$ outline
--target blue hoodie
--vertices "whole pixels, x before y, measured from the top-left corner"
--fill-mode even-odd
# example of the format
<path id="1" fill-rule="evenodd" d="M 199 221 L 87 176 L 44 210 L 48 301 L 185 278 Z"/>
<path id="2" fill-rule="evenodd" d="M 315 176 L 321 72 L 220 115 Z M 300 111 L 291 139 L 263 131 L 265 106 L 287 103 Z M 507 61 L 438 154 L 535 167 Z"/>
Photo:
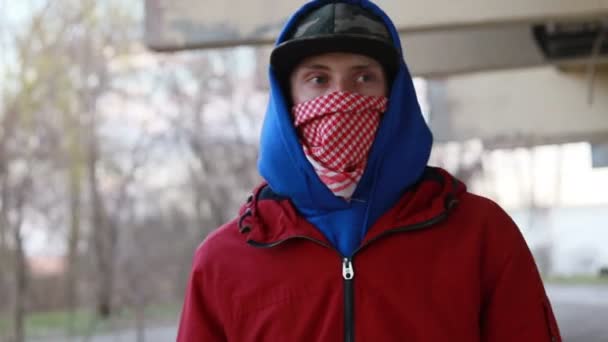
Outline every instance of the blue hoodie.
<path id="1" fill-rule="evenodd" d="M 276 193 L 290 198 L 297 210 L 311 223 L 320 230 L 343 256 L 350 257 L 360 244 L 369 228 L 400 199 L 404 192 L 420 178 L 427 164 L 432 144 L 432 135 L 423 118 L 409 71 L 402 56 L 398 72 L 393 81 L 387 110 L 384 114 L 369 154 L 366 168 L 350 202 L 334 195 L 320 179 L 305 156 L 292 121 L 287 94 L 281 89 L 279 79 L 271 66 L 269 71 L 270 87 L 270 97 L 261 135 L 258 169 L 262 176 Z M 347 0 L 342 2 L 355 4 L 367 9 L 382 18 L 390 32 L 396 48 L 403 57 L 398 33 L 393 23 L 381 9 L 367 0 Z M 301 16 L 329 2 L 316 0 L 309 2 L 291 16 L 276 41 L 276 45 L 283 42 L 291 28 Z"/>

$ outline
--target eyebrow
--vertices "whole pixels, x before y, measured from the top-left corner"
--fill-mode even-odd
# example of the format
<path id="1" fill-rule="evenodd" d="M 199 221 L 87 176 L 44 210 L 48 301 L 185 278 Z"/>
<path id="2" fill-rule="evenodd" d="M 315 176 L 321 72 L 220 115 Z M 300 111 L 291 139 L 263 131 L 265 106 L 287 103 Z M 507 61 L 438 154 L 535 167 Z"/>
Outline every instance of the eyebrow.
<path id="1" fill-rule="evenodd" d="M 303 65 L 303 68 L 318 70 L 329 70 L 331 69 L 327 66 L 322 64 L 307 64 Z M 365 64 L 361 64 L 350 67 L 351 70 L 360 70 L 372 68 L 373 68 L 377 67 L 371 64 L 367 63 Z"/>
<path id="2" fill-rule="evenodd" d="M 373 68 L 377 67 L 371 64 L 362 64 L 360 65 L 356 65 L 352 67 L 351 68 L 351 69 L 360 70 Z"/>
<path id="3" fill-rule="evenodd" d="M 320 64 L 304 64 L 303 67 L 309 69 L 310 69 L 329 70 L 330 68 L 324 65 Z"/>

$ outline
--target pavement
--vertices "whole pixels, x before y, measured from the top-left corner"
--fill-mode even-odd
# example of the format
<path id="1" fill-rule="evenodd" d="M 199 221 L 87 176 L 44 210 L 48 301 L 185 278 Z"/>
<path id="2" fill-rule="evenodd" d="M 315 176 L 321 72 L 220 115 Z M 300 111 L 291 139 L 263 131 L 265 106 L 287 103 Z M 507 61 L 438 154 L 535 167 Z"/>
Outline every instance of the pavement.
<path id="1" fill-rule="evenodd" d="M 604 285 L 548 285 L 546 288 L 552 304 L 560 329 L 564 342 L 608 342 L 608 286 Z"/>
<path id="2" fill-rule="evenodd" d="M 547 285 L 547 291 L 552 303 L 555 314 L 558 321 L 564 342 L 608 342 L 608 286 L 595 285 Z M 65 338 L 43 339 L 36 339 L 29 342 L 138 342 L 134 330 L 117 332 L 113 334 L 94 336 L 87 340 L 81 338 L 69 340 Z M 148 327 L 145 332 L 145 342 L 162 342 L 175 341 L 176 333 L 176 326 L 165 326 L 161 327 Z"/>

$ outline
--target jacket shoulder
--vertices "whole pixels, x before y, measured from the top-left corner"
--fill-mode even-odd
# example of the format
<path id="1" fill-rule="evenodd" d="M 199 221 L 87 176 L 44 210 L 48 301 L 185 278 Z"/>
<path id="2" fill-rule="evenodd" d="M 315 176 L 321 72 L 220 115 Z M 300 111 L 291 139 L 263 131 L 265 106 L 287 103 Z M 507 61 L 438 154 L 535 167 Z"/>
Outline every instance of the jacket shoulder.
<path id="1" fill-rule="evenodd" d="M 501 206 L 491 199 L 471 193 L 467 192 L 460 197 L 460 204 L 455 214 L 459 217 L 459 222 L 465 222 L 470 226 L 476 227 L 477 233 L 480 234 L 486 248 L 494 251 L 500 254 L 507 254 L 511 251 L 528 248 L 520 229 L 511 217 Z"/>
<path id="2" fill-rule="evenodd" d="M 208 271 L 219 260 L 226 255 L 227 251 L 244 244 L 244 239 L 238 232 L 236 219 L 233 219 L 208 234 L 195 250 L 193 261 L 193 271 L 196 272 L 204 269 Z"/>
<path id="3" fill-rule="evenodd" d="M 503 223 L 502 224 L 509 226 L 515 226 L 514 222 L 508 213 L 497 203 L 491 199 L 469 192 L 463 194 L 459 200 L 461 205 L 468 215 L 475 216 L 484 223 L 494 225 Z"/>

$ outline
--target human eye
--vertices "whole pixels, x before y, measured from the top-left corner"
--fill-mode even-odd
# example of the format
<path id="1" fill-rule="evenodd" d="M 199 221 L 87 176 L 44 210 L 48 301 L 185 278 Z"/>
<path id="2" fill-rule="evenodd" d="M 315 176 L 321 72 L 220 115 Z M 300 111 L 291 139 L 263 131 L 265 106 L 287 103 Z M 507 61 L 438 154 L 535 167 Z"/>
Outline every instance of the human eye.
<path id="1" fill-rule="evenodd" d="M 324 75 L 312 75 L 312 76 L 308 78 L 308 82 L 309 82 L 316 85 L 322 85 L 327 83 L 328 81 L 328 77 Z"/>
<path id="2" fill-rule="evenodd" d="M 377 80 L 377 76 L 375 74 L 371 73 L 366 73 L 359 75 L 357 78 L 357 82 L 363 83 L 367 83 L 376 81 Z"/>

